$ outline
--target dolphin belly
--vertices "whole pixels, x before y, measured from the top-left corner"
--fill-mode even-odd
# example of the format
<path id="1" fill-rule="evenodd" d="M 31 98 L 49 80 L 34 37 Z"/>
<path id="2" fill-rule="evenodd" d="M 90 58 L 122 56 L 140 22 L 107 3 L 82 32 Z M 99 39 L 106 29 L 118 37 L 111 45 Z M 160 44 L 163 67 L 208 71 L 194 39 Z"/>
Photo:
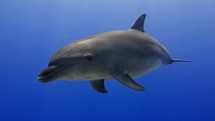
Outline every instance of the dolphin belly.
<path id="1" fill-rule="evenodd" d="M 61 80 L 78 81 L 95 80 L 102 79 L 108 75 L 109 74 L 100 67 L 95 65 L 84 63 L 80 63 L 82 64 L 77 64 L 70 67 L 65 70 L 64 69 L 64 74 L 60 76 L 61 77 L 56 80 Z"/>
<path id="2" fill-rule="evenodd" d="M 155 60 L 149 59 L 148 62 L 144 63 L 141 65 L 141 69 L 137 70 L 136 70 L 129 72 L 129 76 L 130 74 L 132 78 L 137 78 L 142 76 L 156 69 L 162 65 L 162 61 L 159 59 L 153 59 Z"/>
<path id="3" fill-rule="evenodd" d="M 144 75 L 149 72 L 150 72 L 159 67 L 162 65 L 162 60 L 158 57 L 154 56 L 144 57 L 145 58 L 133 57 L 132 58 L 129 56 L 118 57 L 113 56 L 112 58 L 109 58 L 108 63 L 102 65 L 107 65 L 107 67 L 103 70 L 109 70 L 109 74 L 111 74 L 113 72 L 119 72 L 126 73 L 132 77 L 133 78 L 137 78 Z M 115 80 L 111 77 L 113 76 L 106 76 L 108 77 L 104 79 L 106 79 Z"/>

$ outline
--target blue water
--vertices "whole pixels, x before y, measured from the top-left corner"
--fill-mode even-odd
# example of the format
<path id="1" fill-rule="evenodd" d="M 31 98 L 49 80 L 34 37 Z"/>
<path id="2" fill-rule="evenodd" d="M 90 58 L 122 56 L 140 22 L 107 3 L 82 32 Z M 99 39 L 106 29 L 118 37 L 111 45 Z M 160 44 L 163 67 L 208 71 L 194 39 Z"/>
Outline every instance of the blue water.
<path id="1" fill-rule="evenodd" d="M 0 84 L 0 121 L 215 121 L 215 76 L 214 72 L 215 64 L 215 42 L 214 38 L 215 26 L 215 9 L 213 0 L 150 0 L 134 0 L 130 1 L 122 0 L 0 0 L 0 50 L 1 54 L 0 63 L 1 63 L 0 72 L 1 77 Z M 146 32 L 161 42 L 169 51 L 173 58 L 192 60 L 192 63 L 175 63 L 171 65 L 164 66 L 136 80 L 148 90 L 141 92 L 134 91 L 126 87 L 115 81 L 106 81 L 106 89 L 110 92 L 107 94 L 101 94 L 92 90 L 87 81 L 80 82 L 64 81 L 58 81 L 46 84 L 40 83 L 36 80 L 38 73 L 47 66 L 48 61 L 52 54 L 59 48 L 76 40 L 93 35 L 114 30 L 125 30 L 129 28 L 134 21 L 141 13 L 147 13 L 145 28 Z"/>

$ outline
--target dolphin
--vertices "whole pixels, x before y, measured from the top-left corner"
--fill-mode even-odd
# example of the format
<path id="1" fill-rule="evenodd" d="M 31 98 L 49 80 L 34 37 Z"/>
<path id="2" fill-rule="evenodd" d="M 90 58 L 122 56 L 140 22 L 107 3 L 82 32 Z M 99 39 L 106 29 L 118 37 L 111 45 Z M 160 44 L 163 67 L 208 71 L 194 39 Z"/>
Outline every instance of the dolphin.
<path id="1" fill-rule="evenodd" d="M 129 30 L 111 31 L 112 32 L 103 33 L 92 36 L 76 41 L 65 46 L 59 49 L 51 58 L 48 64 L 48 67 L 43 70 L 38 76 L 38 81 L 44 83 L 51 82 L 57 80 L 66 80 L 81 81 L 88 80 L 93 89 L 98 92 L 103 93 L 109 92 L 105 89 L 104 82 L 105 79 L 111 80 L 115 80 L 128 87 L 134 90 L 139 91 L 144 91 L 145 88 L 133 80 L 136 78 L 140 77 L 153 70 L 163 65 L 167 65 L 176 62 L 189 62 L 191 61 L 176 59 L 172 59 L 169 54 L 167 50 L 163 45 L 153 38 L 146 33 L 144 29 L 144 22 L 147 14 L 141 14 L 134 23 Z"/>

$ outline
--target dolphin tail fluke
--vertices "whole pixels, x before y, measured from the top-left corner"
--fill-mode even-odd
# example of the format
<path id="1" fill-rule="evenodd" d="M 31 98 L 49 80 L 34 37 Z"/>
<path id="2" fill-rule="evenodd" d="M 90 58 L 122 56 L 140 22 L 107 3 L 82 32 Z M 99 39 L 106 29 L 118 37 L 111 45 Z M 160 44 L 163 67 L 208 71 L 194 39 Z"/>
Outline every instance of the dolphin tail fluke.
<path id="1" fill-rule="evenodd" d="M 172 59 L 171 61 L 172 63 L 177 62 L 191 62 L 193 61 L 186 60 L 176 59 Z"/>

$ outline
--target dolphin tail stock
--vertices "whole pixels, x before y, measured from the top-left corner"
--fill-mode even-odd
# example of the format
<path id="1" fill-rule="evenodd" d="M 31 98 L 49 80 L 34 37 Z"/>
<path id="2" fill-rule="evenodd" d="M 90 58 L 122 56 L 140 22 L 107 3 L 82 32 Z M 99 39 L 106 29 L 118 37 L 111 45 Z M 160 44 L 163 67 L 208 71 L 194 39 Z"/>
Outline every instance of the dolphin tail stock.
<path id="1" fill-rule="evenodd" d="M 175 59 L 171 59 L 171 61 L 172 63 L 177 62 L 193 62 L 188 60 Z"/>

